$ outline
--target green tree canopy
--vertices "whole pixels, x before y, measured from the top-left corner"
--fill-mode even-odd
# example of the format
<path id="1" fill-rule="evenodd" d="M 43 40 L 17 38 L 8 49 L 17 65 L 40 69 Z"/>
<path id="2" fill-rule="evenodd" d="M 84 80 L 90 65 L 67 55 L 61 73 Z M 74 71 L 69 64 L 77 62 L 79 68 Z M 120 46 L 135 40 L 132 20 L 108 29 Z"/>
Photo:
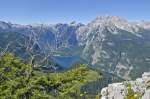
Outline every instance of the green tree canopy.
<path id="1" fill-rule="evenodd" d="M 54 73 L 45 73 L 40 70 L 36 69 L 36 71 L 31 65 L 23 63 L 20 59 L 15 57 L 13 54 L 7 53 L 5 55 L 0 58 L 0 99 L 56 99 L 64 99 L 64 97 L 69 99 L 74 97 L 79 98 L 84 97 L 86 96 L 86 92 L 82 93 L 80 91 L 81 86 L 82 86 L 87 83 L 90 82 L 97 80 L 100 76 L 101 77 L 96 71 L 90 69 L 85 65 L 79 65 L 76 67 L 68 70 L 64 72 Z"/>

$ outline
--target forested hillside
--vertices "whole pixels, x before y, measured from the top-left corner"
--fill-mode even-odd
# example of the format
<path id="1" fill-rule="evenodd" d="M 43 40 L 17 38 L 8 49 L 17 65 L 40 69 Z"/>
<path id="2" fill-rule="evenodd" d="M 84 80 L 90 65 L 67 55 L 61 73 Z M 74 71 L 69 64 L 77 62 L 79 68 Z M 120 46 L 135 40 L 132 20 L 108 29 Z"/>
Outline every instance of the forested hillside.
<path id="1" fill-rule="evenodd" d="M 43 72 L 40 68 L 34 67 L 30 64 L 26 64 L 22 62 L 19 58 L 10 53 L 6 53 L 0 57 L 0 99 L 65 99 L 75 99 L 79 99 L 85 97 L 90 97 L 90 93 L 89 95 L 86 91 L 81 91 L 82 86 L 87 84 L 87 83 L 95 81 L 102 78 L 102 75 L 95 71 L 90 69 L 85 65 L 76 65 L 75 68 L 70 69 L 64 72 L 46 73 Z"/>

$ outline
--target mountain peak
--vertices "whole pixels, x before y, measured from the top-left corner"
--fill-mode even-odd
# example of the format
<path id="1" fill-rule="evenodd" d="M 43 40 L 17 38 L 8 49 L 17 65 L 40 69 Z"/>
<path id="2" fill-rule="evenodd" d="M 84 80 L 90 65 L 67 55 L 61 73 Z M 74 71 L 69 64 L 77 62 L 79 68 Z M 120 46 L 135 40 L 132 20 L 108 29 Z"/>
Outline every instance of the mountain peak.
<path id="1" fill-rule="evenodd" d="M 114 28 L 115 27 L 119 29 L 128 31 L 129 32 L 135 32 L 139 31 L 139 27 L 135 24 L 133 24 L 125 19 L 121 17 L 115 16 L 99 16 L 90 23 L 88 25 L 92 27 L 101 27 Z"/>
<path id="2" fill-rule="evenodd" d="M 127 21 L 127 20 L 119 16 L 111 16 L 105 15 L 107 16 L 100 16 L 96 17 L 95 21 L 96 20 L 102 20 L 115 21 Z"/>
<path id="3" fill-rule="evenodd" d="M 106 23 L 104 24 L 109 23 L 118 23 L 119 22 L 123 23 L 127 23 L 129 22 L 125 19 L 121 17 L 117 16 L 99 16 L 95 18 L 92 22 L 93 23 Z"/>

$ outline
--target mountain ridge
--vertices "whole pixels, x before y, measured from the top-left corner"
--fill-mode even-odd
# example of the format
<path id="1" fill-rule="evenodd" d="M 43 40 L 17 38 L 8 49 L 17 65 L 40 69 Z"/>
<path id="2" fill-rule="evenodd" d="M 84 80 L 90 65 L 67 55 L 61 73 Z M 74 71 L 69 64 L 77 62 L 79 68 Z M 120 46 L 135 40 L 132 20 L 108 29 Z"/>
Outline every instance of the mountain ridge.
<path id="1" fill-rule="evenodd" d="M 123 18 L 116 16 L 100 16 L 96 18 L 96 19 L 89 23 L 84 25 L 79 23 L 76 24 L 75 22 L 68 24 L 60 24 L 62 23 L 51 25 L 43 25 L 45 24 L 37 25 L 20 25 L 2 22 L 0 22 L 0 32 L 15 32 L 20 33 L 23 35 L 28 36 L 32 33 L 35 35 L 32 35 L 39 38 L 35 40 L 41 49 L 47 51 L 51 48 L 55 52 L 51 53 L 55 56 L 59 56 L 63 57 L 70 56 L 73 58 L 67 57 L 71 59 L 69 64 L 74 63 L 80 62 L 80 60 L 86 60 L 81 62 L 92 65 L 95 68 L 112 73 L 113 73 L 126 79 L 134 79 L 141 75 L 144 72 L 150 70 L 150 56 L 149 52 L 150 48 L 150 29 L 148 25 L 150 24 L 148 21 L 143 23 L 139 22 L 130 22 Z M 60 62 L 61 60 L 55 60 L 61 63 L 64 63 L 63 66 L 68 66 L 64 62 Z M 79 57 L 82 58 L 78 60 L 74 57 Z M 147 25 L 140 25 L 145 24 Z M 69 59 L 64 59 L 67 60 Z"/>

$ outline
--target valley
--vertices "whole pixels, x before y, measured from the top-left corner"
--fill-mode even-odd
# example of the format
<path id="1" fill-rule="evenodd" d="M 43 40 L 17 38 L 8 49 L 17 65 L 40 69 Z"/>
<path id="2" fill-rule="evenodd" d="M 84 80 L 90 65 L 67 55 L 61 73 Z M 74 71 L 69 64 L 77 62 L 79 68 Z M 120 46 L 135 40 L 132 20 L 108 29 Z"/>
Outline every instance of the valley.
<path id="1" fill-rule="evenodd" d="M 57 23 L 59 24 L 45 24 L 23 25 L 9 23 L 0 21 L 0 84 L 0 98 L 5 99 L 64 99 L 64 97 L 67 99 L 100 99 L 101 96 L 103 99 L 107 99 L 106 97 L 110 97 L 108 99 L 114 99 L 110 96 L 106 94 L 118 95 L 118 93 L 112 93 L 111 86 L 119 90 L 115 87 L 118 82 L 125 82 L 123 81 L 131 82 L 142 76 L 141 75 L 145 72 L 149 72 L 150 70 L 150 22 L 144 21 L 133 22 L 117 16 L 99 16 L 92 21 L 87 24 L 77 23 L 73 22 L 69 24 Z M 133 99 L 124 97 L 128 97 L 128 93 L 123 92 L 127 95 L 123 96 L 116 96 L 121 98 L 115 98 L 118 99 Z M 132 95 L 137 94 L 131 90 L 124 89 L 127 91 L 132 91 Z M 123 86 L 124 87 L 129 87 L 122 85 L 118 85 L 119 88 Z M 133 98 L 134 99 L 141 99 L 141 98 Z M 142 98 L 143 99 L 148 99 L 146 98 Z M 114 85 L 110 84 L 114 83 Z M 135 85 L 131 83 L 133 86 Z"/>

